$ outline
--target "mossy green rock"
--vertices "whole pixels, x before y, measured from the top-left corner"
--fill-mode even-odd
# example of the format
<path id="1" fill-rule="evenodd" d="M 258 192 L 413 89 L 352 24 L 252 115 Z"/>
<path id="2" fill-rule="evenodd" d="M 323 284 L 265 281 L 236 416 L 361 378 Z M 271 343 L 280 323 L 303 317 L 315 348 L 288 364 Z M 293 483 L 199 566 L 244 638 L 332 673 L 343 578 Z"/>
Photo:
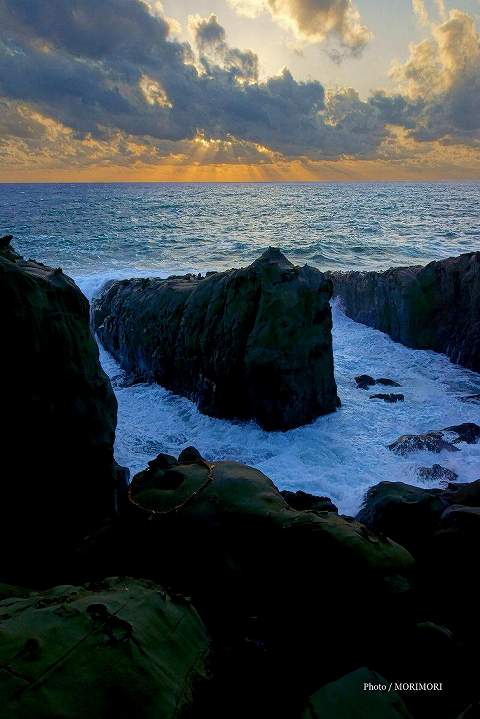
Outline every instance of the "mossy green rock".
<path id="1" fill-rule="evenodd" d="M 209 654 L 209 639 L 199 616 L 187 602 L 173 599 L 158 586 L 148 581 L 116 578 L 107 580 L 95 588 L 61 586 L 23 598 L 11 598 L 0 602 L 0 690 L 1 714 L 4 719 L 109 719 L 177 719 L 191 704 L 196 683 L 206 678 L 206 661 Z"/>
<path id="2" fill-rule="evenodd" d="M 222 418 L 234 417 L 257 420 L 264 428 L 284 430 L 310 422 L 320 415 L 335 411 L 338 401 L 333 369 L 330 298 L 333 284 L 319 271 L 309 266 L 295 267 L 278 249 L 271 248 L 247 268 L 212 274 L 204 278 L 190 275 L 165 279 L 135 279 L 109 283 L 104 292 L 94 303 L 94 321 L 100 339 L 134 381 L 154 381 L 193 400 L 204 413 Z"/>
<path id="3" fill-rule="evenodd" d="M 298 511 L 289 506 L 271 480 L 258 470 L 232 461 L 209 463 L 202 460 L 174 465 L 158 457 L 150 468 L 135 477 L 130 488 L 132 511 L 136 516 L 134 557 L 145 576 L 167 576 L 169 584 L 190 594 L 201 612 L 224 635 L 254 618 L 262 635 L 283 656 L 291 672 L 302 666 L 305 675 L 319 664 L 309 656 L 318 641 L 331 644 L 327 663 L 321 662 L 326 679 L 333 668 L 348 669 L 359 654 L 366 659 L 409 618 L 397 612 L 398 607 L 408 602 L 413 559 L 405 549 L 386 538 L 378 536 L 356 521 L 326 511 Z"/>
<path id="4" fill-rule="evenodd" d="M 411 716 L 401 698 L 395 691 L 371 691 L 364 689 L 365 685 L 377 686 L 382 685 L 388 688 L 390 683 L 375 672 L 365 668 L 361 668 L 339 679 L 324 686 L 310 697 L 308 705 L 301 719 L 411 719 Z"/>

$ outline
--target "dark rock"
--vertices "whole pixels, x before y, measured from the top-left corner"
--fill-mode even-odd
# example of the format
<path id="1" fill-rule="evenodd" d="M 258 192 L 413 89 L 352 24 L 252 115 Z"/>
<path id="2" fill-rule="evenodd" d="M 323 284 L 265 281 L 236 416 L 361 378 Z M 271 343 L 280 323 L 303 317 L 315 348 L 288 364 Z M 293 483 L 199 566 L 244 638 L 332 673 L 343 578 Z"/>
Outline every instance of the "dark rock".
<path id="1" fill-rule="evenodd" d="M 480 506 L 480 479 L 469 483 L 449 484 L 444 493 L 447 498 L 448 498 L 449 504 L 460 504 L 470 506 Z"/>
<path id="2" fill-rule="evenodd" d="M 480 394 L 473 394 L 475 395 L 470 395 L 459 397 L 460 401 L 470 403 L 476 403 L 480 402 Z"/>
<path id="3" fill-rule="evenodd" d="M 472 535 L 473 533 L 476 539 L 480 538 L 480 507 L 472 507 L 461 505 L 452 505 L 443 512 L 440 523 L 442 529 L 460 528 L 462 529 L 467 528 L 472 530 Z"/>
<path id="4" fill-rule="evenodd" d="M 178 464 L 191 464 L 197 462 L 203 462 L 203 459 L 198 450 L 194 446 L 190 446 L 184 449 L 183 449 L 178 458 Z"/>
<path id="5" fill-rule="evenodd" d="M 347 315 L 357 321 L 380 330 L 390 335 L 393 339 L 413 348 L 433 350 L 447 354 L 451 361 L 480 372 L 480 252 L 473 252 L 444 260 L 432 262 L 426 266 L 398 267 L 382 272 L 340 272 L 326 273 L 333 279 L 335 295 L 340 298 Z"/>
<path id="6" fill-rule="evenodd" d="M 308 705 L 302 715 L 302 719 L 411 719 L 411 716 L 399 694 L 391 689 L 383 691 L 377 687 L 390 686 L 390 682 L 374 671 L 363 667 L 324 686 L 311 696 L 308 701 Z"/>
<path id="7" fill-rule="evenodd" d="M 359 389 L 368 389 L 372 386 L 379 384 L 385 386 L 398 387 L 402 386 L 397 382 L 387 378 L 381 378 L 375 379 L 368 375 L 361 375 L 354 378 Z"/>
<path id="8" fill-rule="evenodd" d="M 399 401 L 404 401 L 404 394 L 398 394 L 390 393 L 386 394 L 382 393 L 378 393 L 370 396 L 370 399 L 379 399 L 389 403 L 395 403 Z"/>
<path id="9" fill-rule="evenodd" d="M 441 515 L 448 505 L 448 500 L 440 489 L 425 489 L 398 482 L 381 482 L 368 490 L 362 508 L 357 516 L 357 520 L 363 523 L 371 529 L 390 537 L 412 551 L 416 551 L 435 530 Z"/>
<path id="10" fill-rule="evenodd" d="M 445 440 L 441 431 L 434 431 L 419 435 L 402 435 L 387 447 L 396 454 L 404 456 L 419 451 L 428 451 L 438 453 L 442 451 L 455 452 L 460 450 L 453 443 Z"/>
<path id="11" fill-rule="evenodd" d="M 286 490 L 280 492 L 282 496 L 291 508 L 301 511 L 306 511 L 306 510 L 318 512 L 334 512 L 338 514 L 338 509 L 334 504 L 329 497 L 319 496 L 313 495 L 300 490 L 295 492 Z"/>
<path id="12" fill-rule="evenodd" d="M 13 235 L 9 234 L 4 236 L 0 237 L 0 251 L 3 251 L 10 246 L 11 240 L 13 239 Z"/>
<path id="13" fill-rule="evenodd" d="M 15 251 L 11 245 L 11 242 L 13 238 L 13 235 L 9 234 L 0 238 L 0 258 L 6 259 L 14 262 L 22 259 L 20 255 Z"/>
<path id="14" fill-rule="evenodd" d="M 366 495 L 363 506 L 356 518 L 374 531 L 387 535 L 415 553 L 440 527 L 440 521 L 449 507 L 457 506 L 475 507 L 480 506 L 480 480 L 470 483 L 448 484 L 446 489 L 432 488 L 420 488 L 399 482 L 382 482 L 369 489 Z"/>
<path id="15" fill-rule="evenodd" d="M 447 433 L 454 437 L 450 440 L 455 444 L 463 442 L 470 444 L 477 443 L 480 438 L 480 426 L 474 423 L 461 423 L 463 424 L 448 427 L 442 430 L 444 437 Z"/>
<path id="16" fill-rule="evenodd" d="M 48 567 L 68 565 L 64 558 L 68 549 L 94 527 L 114 513 L 117 501 L 116 493 L 125 491 L 125 476 L 114 462 L 113 451 L 117 404 L 108 379 L 100 366 L 97 347 L 90 330 L 88 301 L 69 277 L 48 267 L 18 257 L 5 241 L 0 256 L 0 292 L 2 351 L 0 355 L 0 373 L 3 379 L 1 409 L 2 421 L 2 498 L 0 512 L 0 542 L 10 548 L 2 562 L 2 575 L 16 581 L 37 572 L 45 582 L 49 580 Z"/>
<path id="17" fill-rule="evenodd" d="M 210 649 L 207 632 L 197 613 L 188 603 L 170 596 L 151 581 L 128 579 L 107 579 L 95 587 L 62 586 L 24 598 L 13 598 L 0 602 L 1 663 L 0 698 L 3 716 L 18 719 L 50 719 L 55 716 L 70 719 L 82 717 L 135 717 L 139 719 L 173 719 L 190 710 L 196 685 L 207 678 Z"/>
<path id="18" fill-rule="evenodd" d="M 160 453 L 156 458 L 148 462 L 148 465 L 151 470 L 155 470 L 159 469 L 162 470 L 166 470 L 177 465 L 178 463 L 176 458 L 168 454 Z"/>
<path id="19" fill-rule="evenodd" d="M 458 479 L 458 475 L 453 471 L 438 464 L 433 464 L 432 468 L 424 466 L 418 469 L 418 474 L 421 479 L 425 480 L 443 482 L 441 483 L 452 482 Z"/>
<path id="20" fill-rule="evenodd" d="M 392 622 L 391 617 L 398 603 L 407 602 L 413 563 L 407 551 L 387 539 L 372 533 L 356 521 L 342 518 L 333 511 L 326 511 L 322 500 L 319 511 L 297 511 L 291 507 L 269 479 L 259 471 L 235 462 L 221 461 L 212 464 L 204 461 L 178 465 L 168 470 L 147 470 L 137 475 L 129 488 L 136 525 L 130 534 L 137 571 L 154 579 L 161 576 L 166 584 L 191 597 L 214 635 L 228 636 L 252 617 L 256 618 L 256 641 L 268 646 L 292 684 L 319 672 L 328 680 L 335 671 L 341 672 L 361 655 L 365 662 L 372 653 L 381 655 L 386 637 L 395 644 L 393 636 L 408 621 L 408 614 Z M 320 641 L 331 647 L 324 661 L 311 662 L 310 651 Z M 351 588 L 362 587 L 351 602 Z"/>
<path id="21" fill-rule="evenodd" d="M 423 631 L 411 653 L 404 668 L 423 681 L 444 681 L 444 688 L 440 697 L 440 705 L 432 704 L 432 698 L 408 697 L 408 704 L 415 707 L 414 716 L 420 717 L 433 715 L 447 719 L 457 714 L 463 706 L 474 699 L 478 690 L 478 678 L 476 669 L 480 628 L 478 609 L 480 594 L 476 569 L 480 542 L 480 480 L 467 484 L 449 484 L 446 489 L 422 489 L 401 483 L 384 482 L 370 489 L 357 519 L 365 523 L 372 531 L 384 533 L 410 550 L 417 561 L 418 572 L 416 590 L 419 610 L 424 619 L 446 628 L 443 639 L 439 632 Z M 449 650 L 448 632 L 452 638 L 452 646 Z"/>
<path id="22" fill-rule="evenodd" d="M 271 248 L 247 268 L 214 274 L 206 278 L 133 279 L 111 283 L 94 305 L 94 323 L 101 341 L 130 375 L 141 381 L 155 381 L 176 392 L 192 399 L 203 413 L 225 418 L 255 419 L 267 430 L 284 430 L 310 422 L 320 415 L 335 411 L 338 402 L 333 370 L 330 298 L 333 285 L 321 272 L 308 266 L 295 267 L 276 249 Z"/>
<path id="23" fill-rule="evenodd" d="M 376 384 L 376 380 L 370 376 L 368 375 L 361 375 L 355 377 L 355 380 L 359 389 L 369 389 L 369 387 L 374 385 Z"/>
<path id="24" fill-rule="evenodd" d="M 377 379 L 376 380 L 376 384 L 380 384 L 386 386 L 395 387 L 399 387 L 402 385 L 394 380 L 387 378 L 379 378 Z"/>

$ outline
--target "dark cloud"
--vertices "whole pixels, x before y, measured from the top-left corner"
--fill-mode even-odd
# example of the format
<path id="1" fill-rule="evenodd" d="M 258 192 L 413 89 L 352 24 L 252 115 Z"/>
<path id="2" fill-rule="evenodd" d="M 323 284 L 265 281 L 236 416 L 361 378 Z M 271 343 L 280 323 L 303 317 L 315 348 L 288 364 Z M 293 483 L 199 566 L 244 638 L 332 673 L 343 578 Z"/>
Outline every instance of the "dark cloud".
<path id="1" fill-rule="evenodd" d="M 148 11 L 148 6 L 137 0 L 0 0 L 0 25 L 2 32 L 0 51 L 0 93 L 3 97 L 30 104 L 39 111 L 79 133 L 102 139 L 115 129 L 133 136 L 146 136 L 160 140 L 191 140 L 200 133 L 209 138 L 224 139 L 230 137 L 265 146 L 288 156 L 332 157 L 347 152 L 357 153 L 372 152 L 382 137 L 383 130 L 375 118 L 376 109 L 367 104 L 356 100 L 350 121 L 343 117 L 337 132 L 325 119 L 324 89 L 319 82 L 297 82 L 287 70 L 265 82 L 258 82 L 258 60 L 254 53 L 228 47 L 223 29 L 214 16 L 196 21 L 195 40 L 203 63 L 200 71 L 195 67 L 193 52 L 188 45 L 170 39 L 168 24 Z M 372 120 L 358 133 L 357 118 L 371 112 Z"/>
<path id="2" fill-rule="evenodd" d="M 170 38 L 168 22 L 150 13 L 148 6 L 139 0 L 0 0 L 0 99 L 0 132 L 4 139 L 0 147 L 6 152 L 5 137 L 15 137 L 26 146 L 39 147 L 49 127 L 38 117 L 49 118 L 69 131 L 53 142 L 91 141 L 103 157 L 110 141 L 117 161 L 124 150 L 126 158 L 142 156 L 142 161 L 156 162 L 168 152 L 188 152 L 197 138 L 216 141 L 210 148 L 217 158 L 248 158 L 259 162 L 266 156 L 263 147 L 284 158 L 336 159 L 348 156 L 373 159 L 389 133 L 388 125 L 404 126 L 417 140 L 441 138 L 449 142 L 456 136 L 467 142 L 478 136 L 479 113 L 478 60 L 461 63 L 462 52 L 478 46 L 478 37 L 463 16 L 455 16 L 455 22 L 442 30 L 426 50 L 434 53 L 431 77 L 435 77 L 435 64 L 443 62 L 451 69 L 447 84 L 426 94 L 419 78 L 420 64 L 416 56 L 397 70 L 400 81 L 409 86 L 402 95 L 393 96 L 377 93 L 364 102 L 353 90 L 337 92 L 326 96 L 323 86 L 317 81 L 297 82 L 287 70 L 260 83 L 258 76 L 258 58 L 252 51 L 229 47 L 224 30 L 214 15 L 192 20 L 195 48 Z M 318 10 L 322 3 L 312 0 L 312 8 Z"/>
<path id="3" fill-rule="evenodd" d="M 216 16 L 212 13 L 207 19 L 198 16 L 191 18 L 190 25 L 194 37 L 195 43 L 200 55 L 200 61 L 204 69 L 208 74 L 212 74 L 212 67 L 219 64 L 237 80 L 247 82 L 256 82 L 258 78 L 258 56 L 250 50 L 241 50 L 237 48 L 231 48 L 226 41 L 226 34 L 224 28 L 219 24 Z"/>

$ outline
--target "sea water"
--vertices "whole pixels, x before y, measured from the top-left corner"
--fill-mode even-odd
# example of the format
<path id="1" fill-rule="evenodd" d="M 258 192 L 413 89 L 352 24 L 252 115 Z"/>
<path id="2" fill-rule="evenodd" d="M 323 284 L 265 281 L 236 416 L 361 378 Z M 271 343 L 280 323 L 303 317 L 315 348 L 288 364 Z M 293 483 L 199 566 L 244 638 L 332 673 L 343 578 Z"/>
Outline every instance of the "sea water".
<path id="1" fill-rule="evenodd" d="M 279 246 L 294 263 L 308 263 L 322 269 L 385 269 L 391 266 L 418 264 L 480 248 L 479 210 L 480 183 L 304 183 L 266 184 L 192 184 L 0 185 L 0 233 L 13 232 L 15 247 L 25 256 L 65 270 L 74 277 L 87 296 L 92 299 L 107 279 L 223 269 L 247 265 L 270 245 Z M 304 427 L 285 432 L 264 432 L 253 422 L 225 421 L 201 415 L 191 402 L 156 385 L 122 386 L 122 372 L 114 360 L 101 348 L 101 360 L 113 383 L 119 404 L 116 459 L 135 473 L 160 451 L 177 455 L 186 445 L 194 445 L 209 459 L 233 458 L 260 468 L 282 488 L 299 489 L 330 496 L 345 513 L 356 513 L 367 488 L 382 480 L 404 481 L 422 486 L 436 486 L 418 478 L 418 468 L 438 463 L 455 471 L 463 482 L 480 478 L 480 445 L 462 445 L 459 453 L 418 453 L 407 458 L 394 455 L 386 446 L 401 434 L 423 432 L 467 421 L 480 423 L 480 405 L 460 401 L 465 395 L 480 393 L 480 376 L 450 363 L 445 356 L 431 352 L 411 350 L 391 341 L 386 335 L 349 320 L 337 305 L 333 305 L 335 373 L 343 408 Z M 390 377 L 401 383 L 405 401 L 393 405 L 368 398 L 373 392 L 358 389 L 353 378 L 362 373 Z"/>

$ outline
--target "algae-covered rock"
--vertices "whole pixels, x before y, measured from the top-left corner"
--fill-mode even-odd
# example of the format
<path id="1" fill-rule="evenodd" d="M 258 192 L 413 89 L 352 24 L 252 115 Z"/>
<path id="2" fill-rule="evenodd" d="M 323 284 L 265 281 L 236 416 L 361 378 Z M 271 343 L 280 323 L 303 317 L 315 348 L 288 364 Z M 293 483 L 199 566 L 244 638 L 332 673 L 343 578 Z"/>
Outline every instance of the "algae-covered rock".
<path id="1" fill-rule="evenodd" d="M 206 631 L 197 613 L 187 602 L 173 599 L 158 586 L 148 581 L 117 578 L 106 580 L 96 587 L 61 586 L 23 598 L 10 598 L 0 602 L 0 705 L 3 719 L 104 719 L 171 719 L 179 717 L 191 704 L 196 683 L 206 677 L 206 661 L 209 651 L 209 642 Z"/>
<path id="2" fill-rule="evenodd" d="M 115 511 L 115 488 L 121 475 L 114 461 L 113 452 L 117 405 L 110 383 L 100 365 L 97 347 L 90 330 L 88 302 L 74 282 L 60 270 L 22 259 L 10 246 L 11 236 L 6 236 L 0 244 L 0 330 L 2 349 L 0 354 L 2 441 L 2 467 L 0 521 L 0 542 L 9 548 L 2 561 L 2 573 L 27 574 L 37 571 L 45 579 L 47 565 L 62 564 L 60 553 Z"/>
<path id="3" fill-rule="evenodd" d="M 277 249 L 271 248 L 247 268 L 216 273 L 204 278 L 193 276 L 126 280 L 110 283 L 94 304 L 94 323 L 101 340 L 134 381 L 154 381 L 195 401 L 201 412 L 218 417 L 255 419 L 267 430 L 284 430 L 310 422 L 320 415 L 335 411 L 338 401 L 333 371 L 331 304 L 332 284 L 320 271 L 308 266 L 296 267 Z"/>
<path id="4" fill-rule="evenodd" d="M 364 667 L 324 686 L 310 697 L 307 707 L 302 715 L 302 719 L 411 719 L 411 715 L 408 711 L 402 699 L 398 693 L 389 689 L 390 683 L 377 673 Z"/>
<path id="5" fill-rule="evenodd" d="M 225 626 L 238 626 L 254 617 L 264 641 L 281 653 L 291 672 L 303 667 L 305 675 L 312 671 L 311 653 L 316 641 L 332 642 L 328 657 L 320 662 L 327 678 L 334 667 L 346 668 L 358 653 L 364 658 L 377 650 L 379 645 L 398 630 L 405 618 L 396 615 L 396 608 L 407 600 L 413 560 L 404 548 L 371 532 L 357 522 L 338 516 L 334 511 L 297 511 L 287 503 L 270 479 L 256 469 L 231 461 L 210 463 L 200 459 L 189 464 L 171 464 L 171 459 L 162 454 L 151 467 L 135 477 L 130 487 L 130 496 L 137 520 L 135 535 L 143 573 L 162 572 L 171 585 L 191 594 L 200 611 L 225 634 Z M 349 650 L 345 652 L 343 641 L 348 642 Z"/>

